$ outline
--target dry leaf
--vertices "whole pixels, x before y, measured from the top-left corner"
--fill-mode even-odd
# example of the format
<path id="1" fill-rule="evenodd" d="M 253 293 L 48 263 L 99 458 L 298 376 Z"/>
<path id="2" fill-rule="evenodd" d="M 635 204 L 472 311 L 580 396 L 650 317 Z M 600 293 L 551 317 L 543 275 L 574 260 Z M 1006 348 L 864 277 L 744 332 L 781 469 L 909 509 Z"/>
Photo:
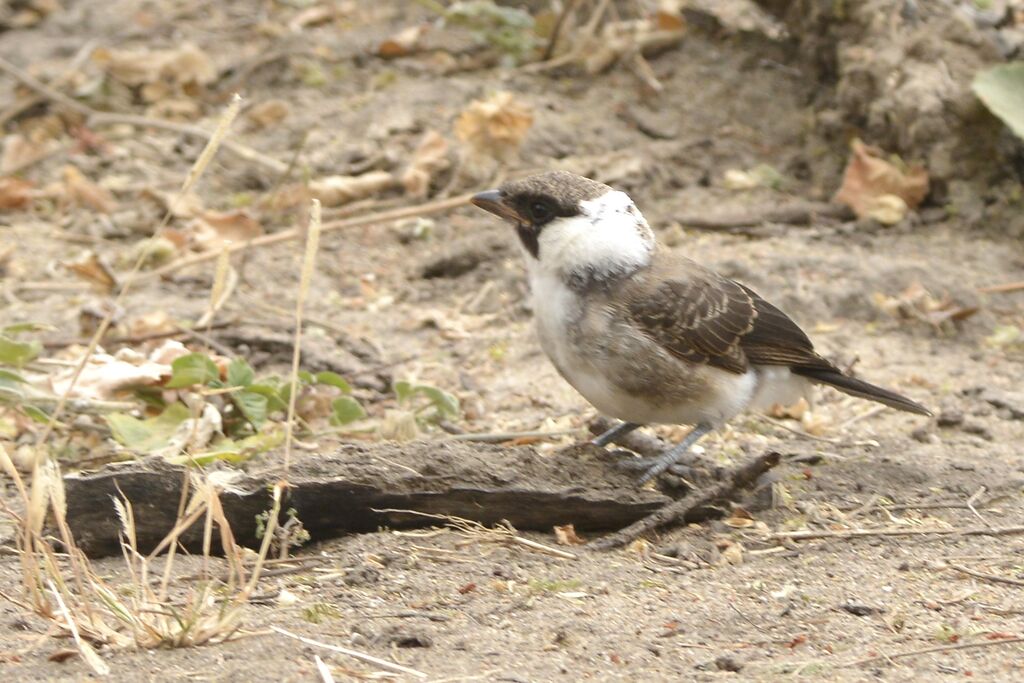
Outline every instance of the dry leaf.
<path id="1" fill-rule="evenodd" d="M 899 209 L 892 199 L 881 199 L 886 196 L 892 196 L 903 201 L 908 209 L 916 208 L 928 194 L 929 180 L 927 172 L 923 167 L 913 166 L 903 169 L 881 157 L 881 150 L 866 145 L 861 141 L 856 139 L 851 143 L 852 155 L 847 165 L 841 187 L 835 196 L 835 200 L 848 206 L 860 217 L 871 216 L 884 223 L 879 217 L 889 220 L 894 218 Z"/>
<path id="2" fill-rule="evenodd" d="M 391 188 L 395 185 L 395 180 L 391 173 L 380 171 L 372 171 L 358 176 L 329 176 L 311 182 L 309 186 L 309 194 L 320 200 L 323 205 L 327 207 L 337 206 L 370 196 Z"/>
<path id="3" fill-rule="evenodd" d="M 140 190 L 140 196 L 156 203 L 162 211 L 170 211 L 172 218 L 191 218 L 199 215 L 204 211 L 203 200 L 193 192 L 189 192 L 183 195 L 172 192 L 165 192 L 152 188 L 147 187 Z"/>
<path id="4" fill-rule="evenodd" d="M 751 514 L 744 508 L 738 506 L 733 508 L 731 515 L 722 522 L 732 528 L 748 528 L 754 526 L 756 523 Z"/>
<path id="5" fill-rule="evenodd" d="M 149 336 L 169 333 L 177 331 L 179 327 L 165 310 L 154 310 L 129 320 L 126 326 L 130 336 L 139 338 Z"/>
<path id="6" fill-rule="evenodd" d="M 4 137 L 2 154 L 0 154 L 0 175 L 11 173 L 15 169 L 24 168 L 49 155 L 56 149 L 60 147 L 59 143 L 53 139 L 37 140 L 30 139 L 18 134 L 13 134 Z"/>
<path id="7" fill-rule="evenodd" d="M 873 301 L 880 310 L 895 318 L 919 320 L 938 328 L 942 328 L 971 317 L 978 312 L 979 308 L 960 304 L 947 294 L 938 299 L 925 289 L 921 283 L 916 281 L 897 296 L 891 296 L 878 292 L 873 295 Z"/>
<path id="8" fill-rule="evenodd" d="M 415 51 L 421 38 L 426 32 L 429 26 L 425 24 L 421 24 L 404 29 L 381 42 L 377 51 L 378 56 L 386 59 L 403 57 Z"/>
<path id="9" fill-rule="evenodd" d="M 287 118 L 291 111 L 289 104 L 285 101 L 280 99 L 272 99 L 259 103 L 247 111 L 246 116 L 252 128 L 256 130 L 265 129 L 279 124 Z"/>
<path id="10" fill-rule="evenodd" d="M 150 386 L 158 384 L 172 373 L 172 366 L 146 360 L 136 363 L 134 359 L 128 360 L 102 353 L 98 353 L 89 358 L 71 392 L 70 398 L 84 398 L 98 400 L 108 400 L 114 397 L 117 393 L 142 386 Z M 68 368 L 65 372 L 49 378 L 50 389 L 57 395 L 63 395 L 70 386 L 74 368 Z"/>
<path id="11" fill-rule="evenodd" d="M 511 92 L 499 92 L 488 99 L 473 101 L 460 115 L 454 125 L 454 131 L 459 140 L 467 144 L 474 154 L 502 160 L 506 160 L 515 155 L 533 122 L 532 110 L 526 105 L 516 101 Z"/>
<path id="12" fill-rule="evenodd" d="M 98 286 L 105 291 L 112 291 L 117 285 L 117 280 L 112 270 L 99 256 L 96 252 L 90 250 L 83 253 L 81 257 L 74 261 L 61 264 L 76 275 Z"/>
<path id="13" fill-rule="evenodd" d="M 231 243 L 245 242 L 265 233 L 262 225 L 247 212 L 242 210 L 228 212 L 204 211 L 188 226 L 192 233 L 192 241 L 200 251 L 216 251 Z"/>
<path id="14" fill-rule="evenodd" d="M 288 29 L 294 33 L 300 33 L 304 28 L 326 24 L 343 15 L 352 12 L 354 8 L 352 3 L 328 2 L 306 8 L 297 13 L 288 23 Z"/>
<path id="15" fill-rule="evenodd" d="M 118 209 L 118 203 L 109 192 L 87 178 L 74 166 L 68 165 L 63 168 L 63 178 L 66 194 L 77 205 L 86 207 L 98 212 L 108 214 Z"/>
<path id="16" fill-rule="evenodd" d="M 13 177 L 0 177 L 0 210 L 22 209 L 29 205 L 33 197 L 32 184 L 26 181 Z"/>
<path id="17" fill-rule="evenodd" d="M 449 167 L 450 161 L 447 155 L 448 149 L 448 142 L 438 133 L 432 130 L 427 132 L 414 153 L 411 161 L 401 178 L 401 182 L 407 193 L 418 198 L 426 197 L 432 177 Z"/>
<path id="18" fill-rule="evenodd" d="M 744 558 L 743 554 L 744 548 L 740 543 L 725 539 L 720 539 L 714 542 L 719 554 L 717 565 L 727 564 L 732 565 L 738 565 L 743 564 Z"/>
<path id="19" fill-rule="evenodd" d="M 129 86 L 145 86 L 161 83 L 179 88 L 193 88 L 211 83 L 217 78 L 217 71 L 210 57 L 194 44 L 185 43 L 178 48 L 169 50 L 126 50 L 106 48 L 99 48 L 92 53 L 93 60 L 99 64 L 109 76 Z M 146 91 L 144 98 L 151 102 L 163 98 L 170 92 L 169 88 L 154 87 Z"/>
<path id="20" fill-rule="evenodd" d="M 806 398 L 801 397 L 798 401 L 790 405 L 774 404 L 767 413 L 773 417 L 779 419 L 792 419 L 801 420 L 805 414 L 810 410 L 810 406 Z"/>
<path id="21" fill-rule="evenodd" d="M 576 534 L 573 524 L 569 524 L 562 526 L 554 526 L 553 529 L 557 543 L 561 545 L 582 545 L 586 542 Z"/>

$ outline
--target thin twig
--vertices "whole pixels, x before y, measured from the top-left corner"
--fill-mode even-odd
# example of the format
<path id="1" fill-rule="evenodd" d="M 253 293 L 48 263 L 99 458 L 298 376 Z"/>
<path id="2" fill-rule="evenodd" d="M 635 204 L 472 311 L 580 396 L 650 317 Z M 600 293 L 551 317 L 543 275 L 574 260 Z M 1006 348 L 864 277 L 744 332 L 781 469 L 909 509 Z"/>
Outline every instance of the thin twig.
<path id="1" fill-rule="evenodd" d="M 555 23 L 549 40 L 541 58 L 541 62 L 547 62 L 553 57 L 565 23 L 570 15 L 575 11 L 578 0 L 567 0 Z"/>
<path id="2" fill-rule="evenodd" d="M 601 550 L 606 550 L 627 545 L 641 536 L 662 527 L 685 519 L 688 514 L 735 498 L 741 490 L 748 488 L 756 482 L 759 477 L 779 463 L 780 455 L 774 451 L 753 458 L 727 473 L 719 483 L 705 491 L 695 490 L 675 501 L 666 505 L 650 515 L 615 533 L 590 543 L 589 546 Z"/>
<path id="3" fill-rule="evenodd" d="M 1024 643 L 1024 637 L 1019 637 L 971 643 L 960 643 L 953 645 L 934 647 L 891 654 L 879 655 L 841 665 L 845 667 L 852 667 L 883 660 L 892 660 L 926 654 L 981 648 Z"/>
<path id="4" fill-rule="evenodd" d="M 551 431 L 537 431 L 486 433 L 468 433 L 454 434 L 443 437 L 439 441 L 466 441 L 484 443 L 501 443 L 521 439 L 539 439 L 559 437 L 580 432 L 580 428 L 573 428 Z"/>
<path id="5" fill-rule="evenodd" d="M 63 85 L 75 75 L 79 69 L 91 56 L 98 43 L 96 40 L 89 40 L 78 51 L 61 74 L 56 77 L 50 84 L 51 89 Z M 15 103 L 0 115 L 0 127 L 4 126 L 9 121 L 19 116 L 29 109 L 46 100 L 47 96 L 41 94 L 37 95 Z"/>
<path id="6" fill-rule="evenodd" d="M 1015 281 L 1017 282 L 1012 282 L 995 285 L 992 285 L 978 288 L 977 291 L 981 293 L 1007 293 L 1020 291 L 1024 291 L 1024 281 Z"/>
<path id="7" fill-rule="evenodd" d="M 304 306 L 309 290 L 317 256 L 321 231 L 321 202 L 313 198 L 312 203 L 306 242 L 294 312 L 295 320 L 291 374 L 291 383 L 286 424 L 284 452 L 284 469 L 287 476 L 289 470 L 295 420 L 299 378 L 298 377 L 300 361 Z"/>
<path id="8" fill-rule="evenodd" d="M 205 140 L 212 138 L 213 132 L 200 127 L 137 115 L 105 112 L 93 112 L 91 109 L 87 123 L 92 126 L 119 125 L 128 125 L 156 129 Z M 242 143 L 232 140 L 223 140 L 222 146 L 244 160 L 258 164 L 276 174 L 284 174 L 287 170 L 287 164 L 271 157 Z"/>
<path id="9" fill-rule="evenodd" d="M 5 72 L 19 81 L 24 85 L 50 100 L 87 118 L 96 112 L 92 109 L 63 94 L 37 79 L 13 64 L 0 57 L 0 70 Z"/>
<path id="10" fill-rule="evenodd" d="M 467 204 L 473 194 L 466 194 L 455 197 L 348 219 L 323 223 L 321 233 L 343 229 L 361 227 L 408 218 L 447 211 Z M 263 247 L 304 237 L 306 229 L 292 228 L 277 233 L 262 235 L 247 242 L 231 243 L 225 248 L 232 253 L 242 251 L 252 248 Z M 135 281 L 154 280 L 168 275 L 181 269 L 219 258 L 219 252 L 205 252 L 175 261 L 162 267 L 140 275 Z"/>
<path id="11" fill-rule="evenodd" d="M 106 338 L 101 341 L 106 346 L 117 344 L 135 345 L 142 342 L 191 334 L 192 330 L 177 325 L 174 329 L 150 332 L 142 334 Z M 83 338 L 62 338 L 42 342 L 42 346 L 47 349 L 62 348 L 77 345 L 85 345 L 89 343 L 89 339 Z M 238 320 L 215 322 L 209 326 L 208 330 L 220 329 L 238 324 Z"/>
<path id="12" fill-rule="evenodd" d="M 421 679 L 427 678 L 427 674 L 407 667 L 354 650 L 333 645 L 298 635 L 276 626 L 270 626 L 271 630 L 305 644 L 326 649 L 330 651 L 340 653 L 389 670 L 414 676 Z"/>
<path id="13" fill-rule="evenodd" d="M 981 579 L 1020 587 L 1024 587 L 1024 581 L 998 575 L 986 573 L 971 569 L 962 565 L 946 562 L 943 565 L 951 569 L 970 576 Z"/>
<path id="14" fill-rule="evenodd" d="M 966 536 L 987 535 L 998 536 L 1024 534 L 1024 526 L 1010 526 L 1006 527 L 985 528 L 981 527 L 962 529 L 887 529 L 869 530 L 859 529 L 843 531 L 813 531 L 809 530 L 786 532 L 776 532 L 768 535 L 769 539 L 807 540 L 830 539 L 850 539 L 883 536 L 947 535 L 957 535 Z"/>

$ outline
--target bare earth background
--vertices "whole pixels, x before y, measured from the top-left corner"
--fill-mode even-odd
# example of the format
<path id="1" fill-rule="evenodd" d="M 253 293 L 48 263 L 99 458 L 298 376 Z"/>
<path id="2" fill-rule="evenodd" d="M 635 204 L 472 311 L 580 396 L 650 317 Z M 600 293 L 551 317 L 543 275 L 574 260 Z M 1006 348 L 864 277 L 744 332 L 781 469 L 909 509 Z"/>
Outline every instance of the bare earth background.
<path id="1" fill-rule="evenodd" d="M 339 679 L 372 676 L 374 668 L 267 632 L 271 625 L 384 657 L 428 673 L 431 680 L 780 680 L 937 680 L 940 676 L 1007 681 L 1024 679 L 1022 646 L 998 641 L 1024 635 L 1024 539 L 1019 535 L 931 535 L 810 540 L 784 544 L 762 538 L 768 530 L 1005 527 L 1024 524 L 1024 404 L 1021 348 L 986 343 L 997 326 L 1024 325 L 1024 293 L 978 295 L 976 288 L 1020 279 L 1024 264 L 1020 243 L 983 206 L 1011 200 L 968 192 L 959 185 L 894 227 L 824 219 L 805 226 L 768 225 L 742 234 L 689 230 L 677 217 L 777 206 L 794 197 L 826 201 L 835 190 L 847 149 L 823 134 L 814 108 L 823 88 L 806 62 L 759 35 L 690 27 L 679 46 L 649 60 L 665 93 L 653 98 L 627 67 L 586 78 L 491 68 L 464 29 L 433 29 L 418 54 L 393 61 L 376 57 L 379 42 L 433 16 L 416 2 L 332 2 L 338 13 L 295 34 L 285 27 L 309 3 L 68 1 L 40 23 L 0 34 L 0 56 L 49 78 L 90 39 L 106 47 L 174 47 L 191 40 L 212 58 L 222 78 L 198 104 L 208 126 L 235 88 L 253 105 L 275 98 L 290 104 L 286 119 L 260 130 L 240 119 L 231 137 L 287 163 L 304 140 L 301 167 L 323 176 L 399 166 L 429 129 L 450 137 L 452 122 L 471 101 L 505 89 L 534 112 L 534 123 L 507 175 L 563 165 L 629 191 L 666 244 L 753 287 L 804 325 L 825 355 L 856 365 L 858 374 L 923 402 L 944 418 L 939 424 L 822 391 L 816 409 L 824 441 L 808 439 L 750 415 L 702 442 L 711 456 L 724 459 L 776 449 L 786 456 L 776 478 L 777 505 L 752 511 L 756 524 L 739 528 L 719 522 L 669 531 L 645 545 L 604 553 L 571 546 L 575 561 L 461 536 L 456 531 L 378 532 L 312 543 L 301 554 L 326 556 L 315 567 L 264 581 L 266 602 L 247 607 L 244 639 L 214 647 L 110 654 L 114 680 L 315 680 L 314 653 L 323 656 Z M 387 367 L 384 378 L 415 378 L 457 394 L 464 409 L 457 426 L 472 432 L 579 429 L 571 435 L 533 445 L 543 456 L 583 438 L 592 410 L 556 375 L 534 341 L 515 235 L 486 214 L 463 208 L 419 222 L 378 225 L 325 235 L 308 315 L 344 329 L 353 345 L 314 325 L 311 341 L 358 369 Z M 72 283 L 68 289 L 9 288 L 0 323 L 34 320 L 56 325 L 55 339 L 79 336 L 81 311 L 102 299 L 56 266 L 89 246 L 117 259 L 154 225 L 149 215 L 101 220 L 86 209 L 69 209 L 60 224 L 44 213 L 0 213 L 0 246 L 14 245 L 3 282 Z M 200 147 L 194 139 L 108 128 L 102 156 L 75 149 L 35 166 L 28 175 L 40 186 L 57 180 L 69 159 L 93 178 L 116 177 L 118 198 L 135 208 L 140 188 L 175 191 Z M 245 254 L 238 294 L 219 318 L 278 335 L 290 325 L 245 302 L 256 299 L 291 311 L 301 249 L 292 241 Z M 63 644 L 46 638 L 43 622 L 4 601 L 0 623 L 0 657 L 9 680 L 83 680 L 90 674 L 82 660 L 47 661 Z M 125 304 L 127 318 L 160 309 L 177 319 L 195 319 L 205 309 L 213 268 L 210 264 L 137 287 Z M 273 174 L 222 151 L 199 191 L 205 206 L 226 210 L 274 188 Z M 913 284 L 981 312 L 945 329 L 881 311 L 875 296 L 899 297 Z M 760 165 L 775 168 L 783 184 L 738 191 L 722 182 L 726 171 Z M 372 418 L 394 406 L 387 390 L 373 380 L 358 391 Z M 0 591 L 17 597 L 21 576 L 15 555 L 0 556 Z M 249 355 L 260 368 L 285 369 L 289 351 Z M 964 643 L 988 646 L 886 660 L 887 655 Z M 1013 580 L 1002 584 L 949 569 L 948 563 Z M 97 560 L 101 573 L 123 571 L 120 557 Z M 294 213 L 265 219 L 268 229 L 293 225 Z M 601 476 L 590 464 L 578 476 Z M 526 534 L 551 545 L 552 535 Z"/>

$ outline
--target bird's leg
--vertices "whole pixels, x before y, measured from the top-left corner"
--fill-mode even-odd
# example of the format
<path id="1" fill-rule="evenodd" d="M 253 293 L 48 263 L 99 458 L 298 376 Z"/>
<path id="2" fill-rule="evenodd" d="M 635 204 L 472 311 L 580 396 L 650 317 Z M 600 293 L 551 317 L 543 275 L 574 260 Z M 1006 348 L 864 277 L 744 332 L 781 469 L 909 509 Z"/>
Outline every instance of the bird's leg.
<path id="1" fill-rule="evenodd" d="M 676 464 L 699 439 L 711 431 L 713 427 L 706 423 L 699 423 L 693 429 L 679 444 L 665 451 L 662 455 L 658 456 L 639 479 L 639 484 L 644 484 Z"/>
<path id="2" fill-rule="evenodd" d="M 640 423 L 622 422 L 606 431 L 593 439 L 591 442 L 594 446 L 603 447 L 613 442 L 617 439 L 628 434 L 642 426 Z"/>

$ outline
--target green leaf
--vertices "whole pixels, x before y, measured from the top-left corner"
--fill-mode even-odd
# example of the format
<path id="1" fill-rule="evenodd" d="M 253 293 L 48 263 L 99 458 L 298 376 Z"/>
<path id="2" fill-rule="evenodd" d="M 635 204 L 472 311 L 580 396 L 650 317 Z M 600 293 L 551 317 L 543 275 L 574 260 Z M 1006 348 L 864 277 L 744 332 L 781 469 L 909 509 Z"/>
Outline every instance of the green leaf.
<path id="1" fill-rule="evenodd" d="M 310 384 L 314 384 L 315 380 L 314 376 L 308 371 L 303 370 L 299 370 L 297 374 L 298 378 L 301 383 Z M 290 384 L 290 378 L 287 383 Z"/>
<path id="2" fill-rule="evenodd" d="M 175 402 L 170 405 L 158 416 L 142 420 L 123 413 L 113 413 L 105 417 L 115 439 L 124 446 L 134 451 L 148 453 L 166 447 L 179 425 L 190 417 L 190 411 L 183 403 Z"/>
<path id="3" fill-rule="evenodd" d="M 972 83 L 973 91 L 991 112 L 1000 119 L 1019 137 L 1024 139 L 1024 60 L 998 65 L 977 74 Z"/>
<path id="4" fill-rule="evenodd" d="M 321 371 L 314 376 L 316 383 L 336 387 L 346 394 L 351 393 L 352 389 L 350 385 L 346 380 L 336 373 L 329 371 Z"/>
<path id="5" fill-rule="evenodd" d="M 458 416 L 459 412 L 459 406 L 457 398 L 450 394 L 436 387 L 425 385 L 417 385 L 414 391 L 427 397 L 431 403 L 441 415 L 445 415 L 453 417 Z"/>
<path id="6" fill-rule="evenodd" d="M 46 425 L 50 420 L 50 416 L 40 408 L 30 404 L 23 404 L 18 407 L 26 416 L 38 423 Z"/>
<path id="7" fill-rule="evenodd" d="M 4 383 L 0 383 L 0 402 L 19 404 L 25 399 L 25 394 L 16 385 Z"/>
<path id="8" fill-rule="evenodd" d="M 0 382 L 23 383 L 27 383 L 27 380 L 19 374 L 10 370 L 0 369 Z"/>
<path id="9" fill-rule="evenodd" d="M 332 400 L 332 414 L 330 418 L 331 424 L 338 426 L 345 425 L 365 417 L 365 411 L 356 400 L 348 396 L 343 396 Z"/>
<path id="10" fill-rule="evenodd" d="M 238 357 L 232 360 L 228 366 L 226 372 L 227 382 L 229 386 L 238 386 L 247 387 L 252 384 L 255 379 L 255 374 L 252 368 L 244 358 Z"/>
<path id="11" fill-rule="evenodd" d="M 399 403 L 405 403 L 414 393 L 413 387 L 409 382 L 403 381 L 398 381 L 393 383 L 393 389 Z"/>
<path id="12" fill-rule="evenodd" d="M 42 345 L 37 341 L 19 342 L 5 335 L 0 335 L 0 364 L 12 365 L 18 368 L 37 357 L 42 352 Z"/>
<path id="13" fill-rule="evenodd" d="M 195 385 L 205 385 L 219 378 L 219 371 L 215 363 L 206 355 L 199 353 L 192 353 L 175 359 L 172 363 L 172 377 L 165 386 L 170 389 L 189 387 Z"/>
<path id="14" fill-rule="evenodd" d="M 262 384 L 252 384 L 246 387 L 246 392 L 258 394 L 267 398 L 267 412 L 287 411 L 287 399 L 282 399 L 282 390 L 275 386 L 261 383 Z"/>
<path id="15" fill-rule="evenodd" d="M 405 403 L 418 395 L 426 397 L 430 403 L 437 411 L 440 416 L 459 416 L 459 404 L 457 399 L 451 394 L 433 386 L 427 385 L 413 385 L 404 381 L 398 381 L 393 384 L 393 388 L 397 396 L 399 403 Z"/>
<path id="16" fill-rule="evenodd" d="M 258 392 L 247 390 L 238 391 L 231 394 L 231 400 L 244 416 L 252 425 L 257 430 L 263 425 L 266 420 L 268 412 L 268 397 Z"/>
<path id="17" fill-rule="evenodd" d="M 195 464 L 203 466 L 219 461 L 235 463 L 244 461 L 259 453 L 265 452 L 280 445 L 284 439 L 284 430 L 275 430 L 269 432 L 256 434 L 237 441 L 226 437 L 220 439 L 213 444 L 211 450 L 190 456 L 184 455 L 173 456 L 167 459 L 171 464 Z"/>
<path id="18" fill-rule="evenodd" d="M 51 331 L 55 329 L 52 325 L 42 323 L 28 322 L 11 324 L 0 329 L 0 333 L 7 335 L 16 335 L 21 333 L 30 332 Z"/>

